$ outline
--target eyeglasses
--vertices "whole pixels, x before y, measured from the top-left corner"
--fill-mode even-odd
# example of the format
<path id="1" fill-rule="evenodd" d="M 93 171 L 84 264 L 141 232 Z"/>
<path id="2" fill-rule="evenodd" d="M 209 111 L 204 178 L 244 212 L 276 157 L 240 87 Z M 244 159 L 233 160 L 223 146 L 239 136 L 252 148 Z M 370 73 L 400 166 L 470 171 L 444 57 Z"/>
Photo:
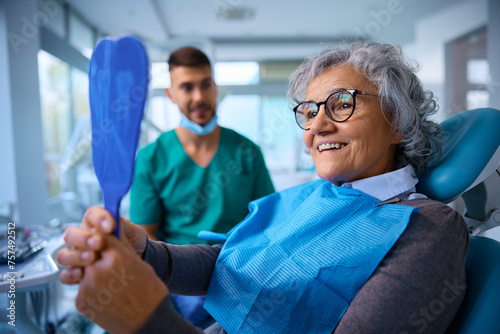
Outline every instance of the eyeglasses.
<path id="1" fill-rule="evenodd" d="M 302 102 L 292 109 L 294 110 L 296 122 L 302 130 L 309 130 L 314 118 L 318 115 L 321 105 L 325 105 L 325 111 L 328 117 L 335 122 L 345 122 L 351 117 L 354 111 L 356 102 L 355 98 L 357 94 L 361 95 L 378 96 L 377 94 L 367 93 L 368 92 L 352 89 L 341 89 L 330 94 L 325 101 L 317 103 L 310 101 Z"/>

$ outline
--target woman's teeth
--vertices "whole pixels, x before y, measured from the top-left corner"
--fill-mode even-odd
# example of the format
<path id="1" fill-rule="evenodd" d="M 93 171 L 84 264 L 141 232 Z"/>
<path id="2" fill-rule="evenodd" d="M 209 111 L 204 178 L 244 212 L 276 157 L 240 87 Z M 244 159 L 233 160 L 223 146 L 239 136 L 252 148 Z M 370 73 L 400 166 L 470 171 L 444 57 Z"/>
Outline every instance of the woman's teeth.
<path id="1" fill-rule="evenodd" d="M 346 144 L 334 143 L 326 143 L 324 144 L 320 144 L 318 148 L 320 152 L 325 151 L 323 150 L 336 149 L 340 149 L 346 146 Z"/>

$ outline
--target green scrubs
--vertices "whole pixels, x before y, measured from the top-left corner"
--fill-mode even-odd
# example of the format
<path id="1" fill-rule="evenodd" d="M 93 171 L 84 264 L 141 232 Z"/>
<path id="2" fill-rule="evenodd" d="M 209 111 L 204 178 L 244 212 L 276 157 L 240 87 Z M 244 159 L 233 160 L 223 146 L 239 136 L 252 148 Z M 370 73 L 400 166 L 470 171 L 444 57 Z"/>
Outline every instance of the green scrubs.
<path id="1" fill-rule="evenodd" d="M 131 192 L 131 201 L 130 216 L 132 222 L 141 225 L 159 223 L 158 239 L 175 244 L 209 244 L 213 242 L 197 238 L 198 231 L 207 230 L 219 233 L 226 233 L 248 214 L 248 203 L 253 200 L 273 193 L 274 189 L 261 152 L 257 145 L 232 130 L 221 127 L 218 150 L 208 166 L 200 167 L 185 152 L 174 130 L 164 133 L 154 142 L 139 151 L 136 161 L 134 176 Z"/>

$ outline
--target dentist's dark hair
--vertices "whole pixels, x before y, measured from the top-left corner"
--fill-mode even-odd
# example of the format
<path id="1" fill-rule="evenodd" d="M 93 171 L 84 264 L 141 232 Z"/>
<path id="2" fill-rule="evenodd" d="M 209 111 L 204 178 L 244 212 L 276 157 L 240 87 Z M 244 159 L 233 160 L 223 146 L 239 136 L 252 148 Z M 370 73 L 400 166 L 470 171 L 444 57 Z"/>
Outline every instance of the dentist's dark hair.
<path id="1" fill-rule="evenodd" d="M 210 61 L 206 55 L 200 50 L 196 48 L 192 47 L 184 47 L 179 49 L 178 49 L 171 54 L 168 59 L 169 71 L 173 70 L 176 67 L 182 66 L 191 67 L 195 67 L 206 66 L 211 67 Z"/>

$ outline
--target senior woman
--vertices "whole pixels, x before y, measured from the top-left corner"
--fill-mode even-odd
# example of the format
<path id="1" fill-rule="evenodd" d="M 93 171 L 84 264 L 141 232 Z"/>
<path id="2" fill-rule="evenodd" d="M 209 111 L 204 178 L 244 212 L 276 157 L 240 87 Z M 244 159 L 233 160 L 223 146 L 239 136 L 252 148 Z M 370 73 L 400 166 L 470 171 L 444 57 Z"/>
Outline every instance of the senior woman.
<path id="1" fill-rule="evenodd" d="M 465 289 L 465 257 L 468 245 L 468 235 L 465 223 L 455 211 L 416 192 L 417 175 L 431 164 L 431 154 L 437 154 L 439 127 L 427 118 L 438 109 L 430 92 L 425 92 L 412 67 L 397 48 L 383 44 L 365 42 L 343 45 L 322 52 L 303 63 L 291 78 L 290 95 L 297 103 L 293 110 L 298 124 L 304 131 L 304 141 L 311 155 L 320 179 L 250 202 L 250 214 L 226 236 L 204 234 L 225 241 L 224 245 L 206 246 L 199 245 L 177 246 L 148 240 L 143 231 L 126 220 L 122 221 L 121 240 L 112 237 L 114 223 L 110 215 L 101 208 L 88 209 L 81 228 L 69 229 L 64 237 L 71 248 L 59 251 L 58 262 L 71 267 L 61 273 L 61 280 L 67 284 L 80 283 L 76 304 L 79 310 L 102 327 L 116 333 L 199 333 L 203 332 L 184 321 L 172 308 L 167 299 L 168 292 L 183 294 L 207 294 L 206 308 L 217 321 L 204 333 L 442 333 L 447 329 L 462 301 Z"/>

